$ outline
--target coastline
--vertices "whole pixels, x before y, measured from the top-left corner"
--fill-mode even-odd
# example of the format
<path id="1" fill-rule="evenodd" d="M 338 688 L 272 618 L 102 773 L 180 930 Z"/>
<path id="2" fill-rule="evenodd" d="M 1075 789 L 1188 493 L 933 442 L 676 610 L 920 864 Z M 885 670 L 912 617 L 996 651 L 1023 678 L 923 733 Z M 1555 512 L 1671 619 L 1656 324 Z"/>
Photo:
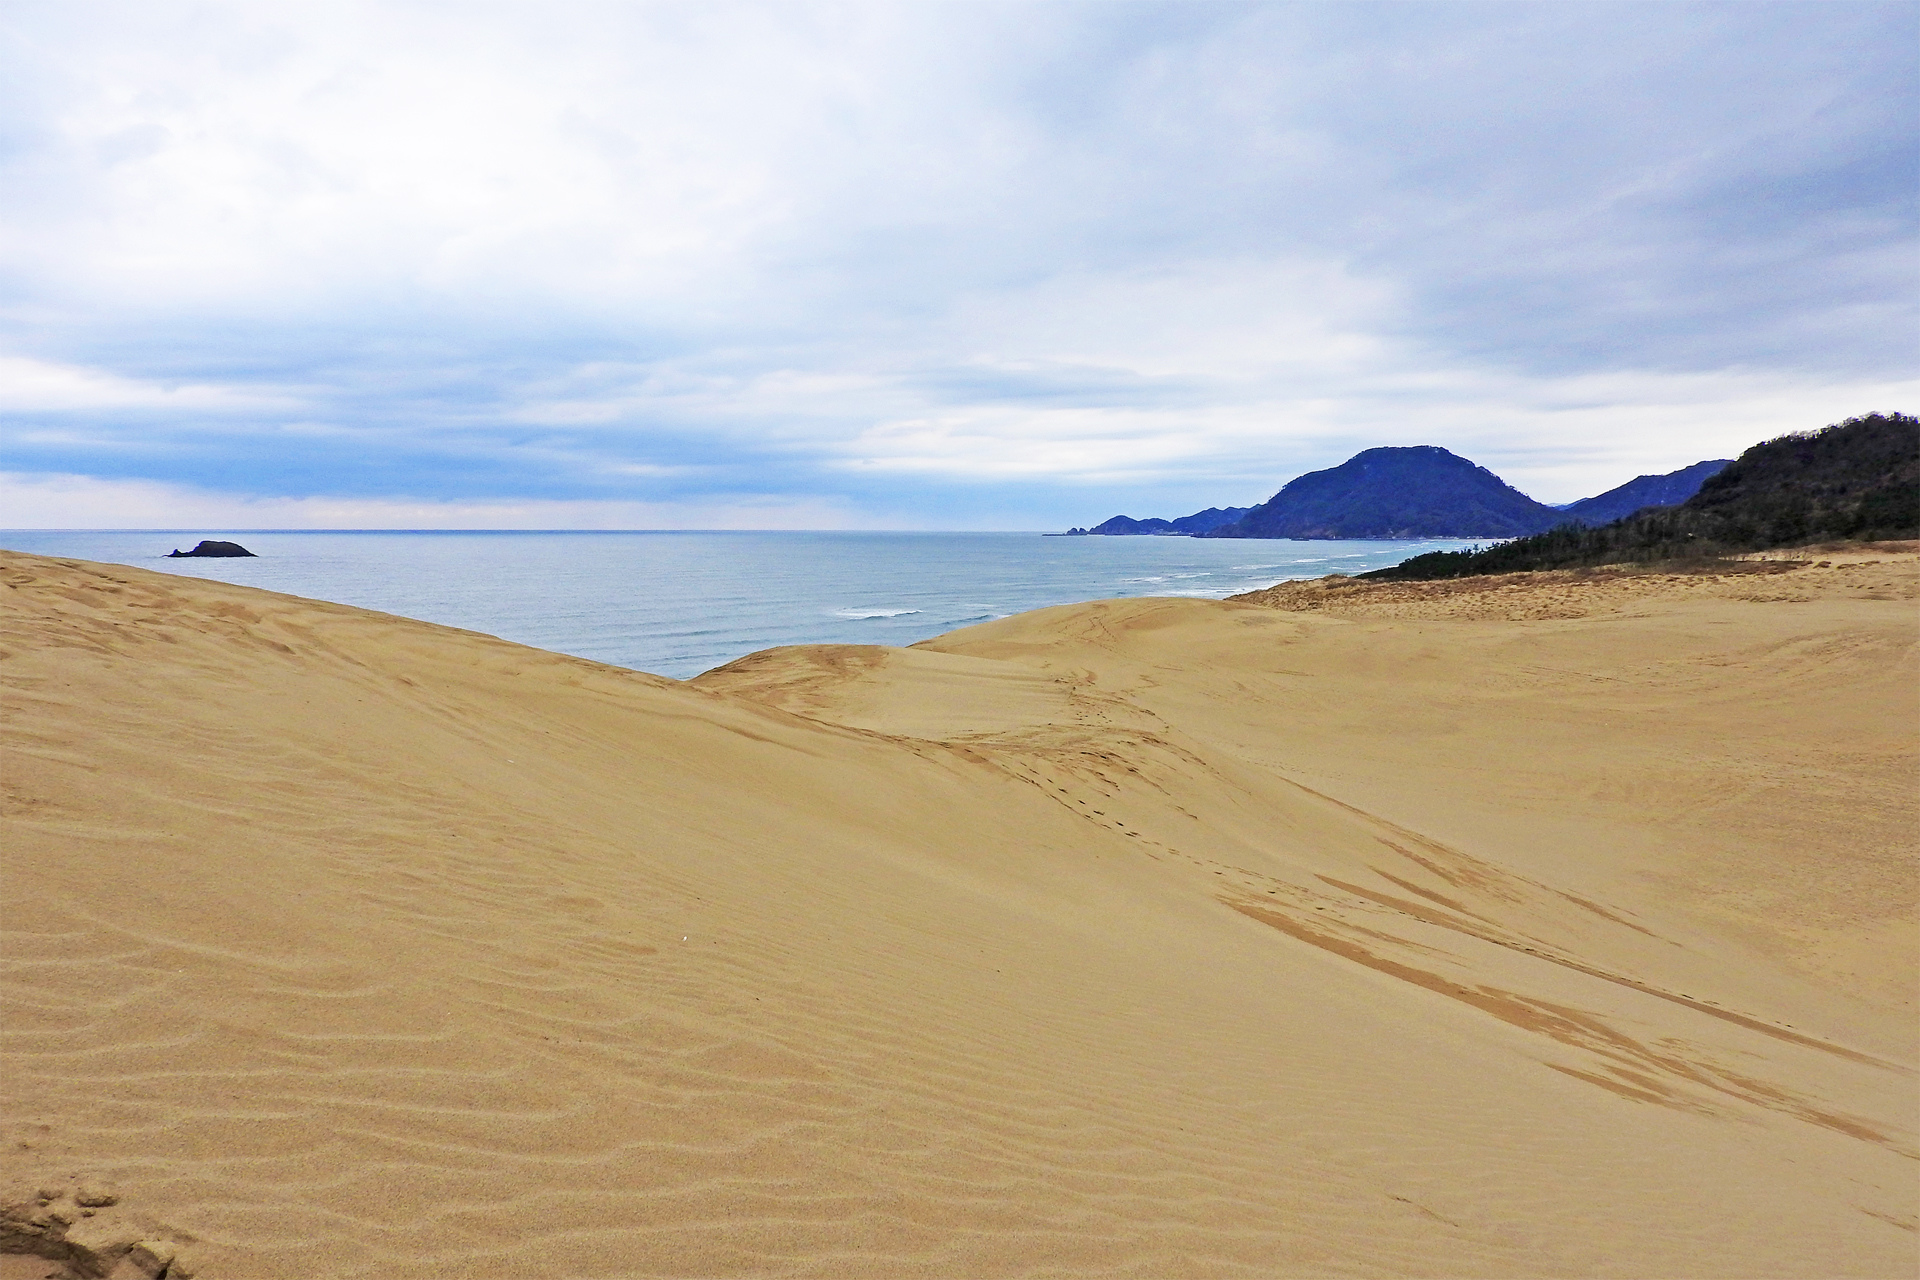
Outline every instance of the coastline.
<path id="1" fill-rule="evenodd" d="M 901 648 L 819 644 L 762 651 L 682 683 L 382 614 L 145 570 L 4 553 L 8 968 L 15 991 L 0 1204 L 18 1243 L 88 1184 L 116 1198 L 63 1230 L 178 1254 L 174 1275 L 1015 1274 L 1893 1274 L 1912 1263 L 1913 1218 L 1915 630 L 1920 558 L 1909 544 L 1718 574 L 1547 575 L 1463 584 L 1291 583 L 1227 601 L 1149 597 L 1050 607 Z"/>
<path id="2" fill-rule="evenodd" d="M 614 665 L 684 679 L 765 647 L 810 643 L 912 644 L 968 624 L 1065 602 L 1155 594 L 1222 597 L 1291 577 L 1374 568 L 1423 551 L 1469 545 L 1446 542 L 1279 544 L 1258 549 L 1189 539 L 1049 541 L 1030 534 L 701 532 L 211 532 L 241 539 L 256 559 L 165 559 L 167 549 L 191 534 L 8 534 L 0 530 L 0 545 L 39 555 L 120 564 L 233 583 L 413 617 Z"/>

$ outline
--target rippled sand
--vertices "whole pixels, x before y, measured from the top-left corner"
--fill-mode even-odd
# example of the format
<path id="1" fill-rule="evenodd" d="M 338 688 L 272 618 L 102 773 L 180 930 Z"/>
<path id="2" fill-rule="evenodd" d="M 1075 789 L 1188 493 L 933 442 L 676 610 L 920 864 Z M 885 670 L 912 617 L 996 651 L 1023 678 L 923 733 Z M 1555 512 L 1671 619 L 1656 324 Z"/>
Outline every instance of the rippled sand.
<path id="1" fill-rule="evenodd" d="M 1554 575 L 1436 586 L 1291 585 L 1235 601 L 1131 600 L 1040 610 L 903 649 L 815 647 L 767 651 L 683 685 L 385 615 L 120 567 L 0 553 L 4 703 L 0 1220 L 9 1247 L 141 1276 L 1113 1275 L 1892 1276 L 1916 1272 L 1915 882 L 1920 555 L 1887 547 L 1726 575 Z M 54 1261 L 0 1258 L 0 1277 L 58 1274 Z"/>

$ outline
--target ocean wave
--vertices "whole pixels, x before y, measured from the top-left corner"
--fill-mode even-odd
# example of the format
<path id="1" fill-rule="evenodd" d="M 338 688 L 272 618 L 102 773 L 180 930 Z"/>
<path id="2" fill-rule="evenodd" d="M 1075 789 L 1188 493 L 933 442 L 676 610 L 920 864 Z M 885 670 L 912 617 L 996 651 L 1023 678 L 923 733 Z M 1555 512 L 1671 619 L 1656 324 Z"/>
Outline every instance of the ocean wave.
<path id="1" fill-rule="evenodd" d="M 921 613 L 920 609 L 841 609 L 831 611 L 831 616 L 849 620 L 869 620 L 890 618 Z"/>

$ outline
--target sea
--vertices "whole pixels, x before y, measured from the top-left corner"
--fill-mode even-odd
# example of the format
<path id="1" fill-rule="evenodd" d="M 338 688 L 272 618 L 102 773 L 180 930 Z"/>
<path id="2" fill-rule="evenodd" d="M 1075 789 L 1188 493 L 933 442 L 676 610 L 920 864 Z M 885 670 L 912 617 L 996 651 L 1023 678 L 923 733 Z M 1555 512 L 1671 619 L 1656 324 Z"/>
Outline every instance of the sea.
<path id="1" fill-rule="evenodd" d="M 907 645 L 948 631 L 1045 606 L 1116 597 L 1179 596 L 1217 599 L 1287 581 L 1387 567 L 1415 554 L 1475 545 L 1463 540 L 1371 541 L 1220 540 L 1157 536 L 1044 536 L 1032 533 L 672 531 L 0 531 L 0 546 L 38 554 L 116 563 L 321 599 L 492 634 L 507 640 L 664 676 L 684 679 L 765 647 L 811 643 Z M 204 537 L 239 541 L 256 559 L 171 559 Z"/>

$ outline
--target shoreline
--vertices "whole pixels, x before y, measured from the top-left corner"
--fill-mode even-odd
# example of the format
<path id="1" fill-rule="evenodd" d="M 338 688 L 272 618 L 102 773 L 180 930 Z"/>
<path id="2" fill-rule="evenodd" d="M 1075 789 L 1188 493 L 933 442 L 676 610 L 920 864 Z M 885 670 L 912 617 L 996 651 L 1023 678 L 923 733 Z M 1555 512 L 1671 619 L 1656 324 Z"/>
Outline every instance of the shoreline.
<path id="1" fill-rule="evenodd" d="M 574 537 L 566 534 L 461 536 L 316 534 L 241 538 L 257 557 L 245 560 L 162 559 L 177 538 L 110 536 L 23 541 L 23 552 L 122 564 L 247 585 L 415 617 L 634 669 L 686 678 L 761 648 L 794 643 L 914 643 L 970 623 L 1064 602 L 1192 589 L 1217 598 L 1298 574 L 1385 563 L 1424 548 L 1387 543 L 1268 548 L 1265 555 L 1192 541 L 1069 547 L 1023 535 L 756 534 Z"/>
<path id="2" fill-rule="evenodd" d="M 1913 846 L 1919 553 L 1903 547 L 1740 573 L 1620 575 L 1481 585 L 1288 583 L 1227 601 L 1145 596 L 1039 609 L 913 644 L 787 646 L 677 682 L 388 615 L 187 577 L 4 552 L 8 979 L 27 997 L 12 1025 L 0 1218 L 13 1246 L 93 1241 L 94 1257 L 178 1257 L 172 1275 L 855 1274 L 1003 1275 L 1046 1267 L 1100 1274 L 1889 1274 L 1910 1262 L 1915 1207 Z"/>

